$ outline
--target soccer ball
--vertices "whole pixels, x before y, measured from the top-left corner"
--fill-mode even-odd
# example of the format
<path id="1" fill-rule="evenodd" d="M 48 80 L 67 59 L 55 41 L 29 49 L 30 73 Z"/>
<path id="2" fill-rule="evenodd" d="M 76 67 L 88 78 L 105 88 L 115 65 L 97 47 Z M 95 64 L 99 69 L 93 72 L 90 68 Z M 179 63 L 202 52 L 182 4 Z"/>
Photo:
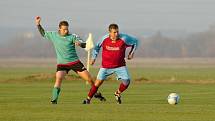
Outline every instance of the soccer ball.
<path id="1" fill-rule="evenodd" d="M 179 95 L 176 93 L 170 93 L 168 96 L 167 100 L 169 104 L 174 105 L 178 104 L 180 96 L 179 98 Z"/>

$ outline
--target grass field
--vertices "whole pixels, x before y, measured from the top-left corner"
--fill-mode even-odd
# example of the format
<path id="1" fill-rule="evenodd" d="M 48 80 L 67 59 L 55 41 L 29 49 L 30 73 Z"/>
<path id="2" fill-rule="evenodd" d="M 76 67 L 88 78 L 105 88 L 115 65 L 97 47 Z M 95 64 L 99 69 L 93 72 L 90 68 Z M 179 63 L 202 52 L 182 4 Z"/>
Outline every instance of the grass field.
<path id="1" fill-rule="evenodd" d="M 100 90 L 108 100 L 105 102 L 99 102 L 98 100 L 94 99 L 90 105 L 85 105 L 81 104 L 83 99 L 85 98 L 90 87 L 83 81 L 72 73 L 64 80 L 62 87 L 62 92 L 60 96 L 59 102 L 56 106 L 49 103 L 54 80 L 54 75 L 55 69 L 52 65 L 46 66 L 40 66 L 36 65 L 28 66 L 12 66 L 2 65 L 0 69 L 0 121 L 214 121 L 215 117 L 215 67 L 210 65 L 204 66 L 200 64 L 192 66 L 176 64 L 165 66 L 156 66 L 158 65 L 148 63 L 146 67 L 129 67 L 133 81 L 130 87 L 122 96 L 123 104 L 119 105 L 115 102 L 113 95 L 114 91 L 117 89 L 119 82 L 115 81 L 114 77 L 109 78 L 109 80 L 103 84 Z M 177 91 L 181 98 L 178 105 L 168 105 L 166 99 L 169 93 Z M 91 72 L 94 76 L 98 70 L 97 68 L 93 68 Z"/>

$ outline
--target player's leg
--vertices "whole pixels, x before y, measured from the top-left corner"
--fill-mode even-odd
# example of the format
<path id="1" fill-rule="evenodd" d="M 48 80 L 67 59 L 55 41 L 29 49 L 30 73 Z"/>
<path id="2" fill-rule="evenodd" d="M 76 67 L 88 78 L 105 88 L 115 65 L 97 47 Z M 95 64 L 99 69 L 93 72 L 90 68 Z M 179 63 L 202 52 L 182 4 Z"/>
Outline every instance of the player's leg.
<path id="1" fill-rule="evenodd" d="M 100 69 L 97 76 L 97 81 L 96 79 L 95 83 L 91 88 L 88 94 L 88 96 L 86 100 L 84 100 L 83 104 L 89 104 L 91 99 L 92 99 L 92 98 L 96 93 L 98 89 L 102 84 L 103 82 L 106 78 L 108 76 L 113 73 L 107 69 L 103 68 L 100 68 Z"/>
<path id="2" fill-rule="evenodd" d="M 60 92 L 62 80 L 66 77 L 64 76 L 68 73 L 65 71 L 57 71 L 56 74 L 56 79 L 53 90 L 52 91 L 52 101 L 51 99 L 52 104 L 57 104 L 57 102 Z"/>
<path id="3" fill-rule="evenodd" d="M 90 74 L 87 70 L 85 70 L 83 71 L 79 72 L 81 71 L 77 71 L 77 74 L 91 85 L 92 88 L 94 85 L 93 79 Z M 105 97 L 102 96 L 101 92 L 96 92 L 94 95 L 94 97 L 99 99 L 101 101 L 106 101 Z"/>
<path id="4" fill-rule="evenodd" d="M 83 104 L 90 104 L 91 99 L 92 99 L 94 95 L 94 98 L 96 93 L 97 93 L 98 88 L 102 85 L 103 81 L 104 80 L 96 80 L 94 85 L 93 85 L 88 93 L 87 100 L 86 98 L 83 102 Z"/>
<path id="5" fill-rule="evenodd" d="M 94 85 L 93 79 L 90 74 L 87 70 L 83 70 L 85 71 L 77 71 L 77 73 L 80 77 L 86 81 L 92 86 Z"/>
<path id="6" fill-rule="evenodd" d="M 121 80 L 121 82 L 118 89 L 115 93 L 114 95 L 115 95 L 116 100 L 118 104 L 121 104 L 122 100 L 121 102 L 121 93 L 125 91 L 128 87 L 130 83 L 130 77 L 128 72 L 127 67 L 123 66 L 123 67 L 116 68 L 115 70 L 116 76 L 117 74 L 117 79 L 120 80 Z"/>
<path id="7" fill-rule="evenodd" d="M 70 65 L 70 69 L 71 69 L 75 72 L 83 79 L 88 82 L 91 86 L 95 84 L 94 83 L 91 75 L 90 74 L 81 62 L 79 62 L 75 64 L 71 66 Z"/>

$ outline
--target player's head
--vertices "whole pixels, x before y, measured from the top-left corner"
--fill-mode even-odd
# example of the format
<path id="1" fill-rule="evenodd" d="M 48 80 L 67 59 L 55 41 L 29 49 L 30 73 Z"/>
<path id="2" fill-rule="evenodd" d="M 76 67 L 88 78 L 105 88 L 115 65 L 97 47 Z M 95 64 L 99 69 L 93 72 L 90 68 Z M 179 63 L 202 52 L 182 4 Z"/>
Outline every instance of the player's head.
<path id="1" fill-rule="evenodd" d="M 118 39 L 119 32 L 119 28 L 117 24 L 110 24 L 109 27 L 109 35 L 112 40 L 114 40 Z"/>
<path id="2" fill-rule="evenodd" d="M 67 35 L 69 32 L 69 25 L 67 21 L 61 21 L 59 24 L 59 34 L 63 36 Z"/>

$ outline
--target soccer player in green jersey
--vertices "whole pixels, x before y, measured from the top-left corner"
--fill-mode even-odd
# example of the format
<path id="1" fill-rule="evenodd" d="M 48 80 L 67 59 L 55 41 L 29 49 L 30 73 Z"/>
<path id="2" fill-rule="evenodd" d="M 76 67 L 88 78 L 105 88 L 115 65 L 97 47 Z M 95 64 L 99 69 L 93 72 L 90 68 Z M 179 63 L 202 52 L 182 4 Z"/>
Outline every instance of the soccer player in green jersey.
<path id="1" fill-rule="evenodd" d="M 87 81 L 92 87 L 94 84 L 94 83 L 91 76 L 82 63 L 79 59 L 76 52 L 75 46 L 79 46 L 83 48 L 87 47 L 86 46 L 86 42 L 85 44 L 83 41 L 78 35 L 69 33 L 69 25 L 67 21 L 62 21 L 59 23 L 59 27 L 58 31 L 45 31 L 42 27 L 40 23 L 41 21 L 41 17 L 37 16 L 35 20 L 36 24 L 41 35 L 48 40 L 50 40 L 53 44 L 56 52 L 57 58 L 57 64 L 56 79 L 52 93 L 52 97 L 51 102 L 53 104 L 57 104 L 57 101 L 60 93 L 61 85 L 62 81 L 66 75 L 71 69 L 75 72 L 83 79 Z M 100 99 L 101 101 L 105 101 L 105 98 L 100 94 L 102 93 L 98 93 L 93 97 Z"/>

